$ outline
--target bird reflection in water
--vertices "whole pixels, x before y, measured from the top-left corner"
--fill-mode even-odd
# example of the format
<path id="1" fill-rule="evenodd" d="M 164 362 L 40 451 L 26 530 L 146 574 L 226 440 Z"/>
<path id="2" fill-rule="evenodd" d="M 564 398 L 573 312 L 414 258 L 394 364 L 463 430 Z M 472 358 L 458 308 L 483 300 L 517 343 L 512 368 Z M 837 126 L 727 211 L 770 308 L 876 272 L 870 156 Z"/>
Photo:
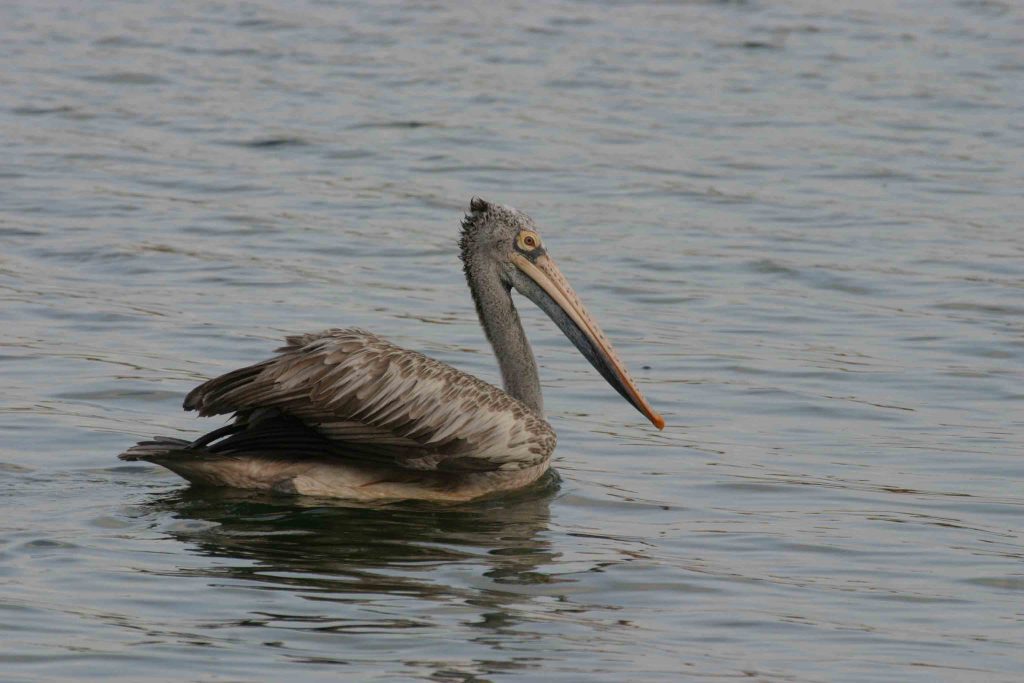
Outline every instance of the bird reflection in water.
<path id="1" fill-rule="evenodd" d="M 442 583 L 436 568 L 442 565 L 481 567 L 481 574 L 495 584 L 534 584 L 558 581 L 540 570 L 555 558 L 545 534 L 549 519 L 549 505 L 558 490 L 558 476 L 552 471 L 533 487 L 498 500 L 440 508 L 426 504 L 404 503 L 373 507 L 345 505 L 307 497 L 285 498 L 268 493 L 222 489 L 187 489 L 163 496 L 145 504 L 144 513 L 165 519 L 170 515 L 184 523 L 173 524 L 165 531 L 204 557 L 232 559 L 230 563 L 213 562 L 209 567 L 181 569 L 178 573 L 254 582 L 269 588 L 285 589 L 308 599 L 345 602 L 356 596 L 369 602 L 354 605 L 360 627 L 367 627 L 365 608 L 383 597 L 398 595 L 440 602 L 472 600 L 479 609 L 501 611 L 505 605 L 523 599 L 519 593 Z M 346 617 L 333 613 L 322 617 L 321 629 L 347 630 Z M 391 627 L 410 624 L 406 611 L 397 609 Z M 377 623 L 378 628 L 390 627 L 386 618 Z M 274 615 L 274 621 L 289 617 Z M 300 619 L 308 624 L 308 614 Z"/>

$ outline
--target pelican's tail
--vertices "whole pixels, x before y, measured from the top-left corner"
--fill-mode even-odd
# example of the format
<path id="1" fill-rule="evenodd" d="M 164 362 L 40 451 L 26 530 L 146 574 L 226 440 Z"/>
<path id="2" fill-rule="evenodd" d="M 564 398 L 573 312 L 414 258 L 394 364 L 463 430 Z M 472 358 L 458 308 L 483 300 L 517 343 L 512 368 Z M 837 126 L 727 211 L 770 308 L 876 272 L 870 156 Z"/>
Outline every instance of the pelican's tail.
<path id="1" fill-rule="evenodd" d="M 120 460 L 150 462 L 168 469 L 194 484 L 209 486 L 227 486 L 236 488 L 288 490 L 288 482 L 310 467 L 311 463 L 323 460 L 336 461 L 340 450 L 322 436 L 293 419 L 269 419 L 252 426 L 236 422 L 212 431 L 192 441 L 168 437 L 156 437 L 152 440 L 140 442 L 119 455 Z"/>
<path id="2" fill-rule="evenodd" d="M 165 467 L 194 484 L 205 486 L 228 486 L 235 485 L 233 481 L 223 476 L 223 470 L 230 469 L 229 464 L 234 458 L 212 452 L 198 440 L 193 442 L 169 437 L 154 437 L 153 440 L 140 442 L 119 455 L 120 459 L 126 461 L 146 461 Z"/>
<path id="3" fill-rule="evenodd" d="M 142 460 L 160 464 L 166 459 L 185 450 L 191 442 L 181 439 L 158 436 L 149 441 L 140 442 L 119 455 L 119 459 L 127 461 L 137 461 Z"/>

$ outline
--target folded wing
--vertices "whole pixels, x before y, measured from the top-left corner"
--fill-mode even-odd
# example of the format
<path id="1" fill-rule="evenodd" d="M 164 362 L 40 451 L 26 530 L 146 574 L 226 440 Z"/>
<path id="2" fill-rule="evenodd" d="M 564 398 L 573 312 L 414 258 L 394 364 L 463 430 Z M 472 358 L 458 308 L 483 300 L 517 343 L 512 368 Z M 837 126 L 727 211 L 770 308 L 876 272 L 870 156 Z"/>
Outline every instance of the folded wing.
<path id="1" fill-rule="evenodd" d="M 357 329 L 336 329 L 289 338 L 276 357 L 226 374 L 200 385 L 187 396 L 183 407 L 205 416 L 237 412 L 239 421 L 255 420 L 267 412 L 295 417 L 337 445 L 342 457 L 393 464 L 412 470 L 514 470 L 541 464 L 555 448 L 555 434 L 548 424 L 533 411 L 498 388 L 426 356 L 396 346 L 371 333 Z"/>

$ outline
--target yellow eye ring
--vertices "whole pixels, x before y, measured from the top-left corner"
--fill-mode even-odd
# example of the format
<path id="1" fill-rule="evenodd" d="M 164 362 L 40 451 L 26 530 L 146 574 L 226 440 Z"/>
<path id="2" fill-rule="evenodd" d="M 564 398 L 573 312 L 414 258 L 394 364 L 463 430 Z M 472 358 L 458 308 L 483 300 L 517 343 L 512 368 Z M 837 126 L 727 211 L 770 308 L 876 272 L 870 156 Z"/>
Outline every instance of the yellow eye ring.
<path id="1" fill-rule="evenodd" d="M 518 235 L 517 243 L 520 248 L 525 251 L 532 251 L 540 246 L 540 240 L 539 235 L 531 231 L 529 232 L 523 232 Z"/>

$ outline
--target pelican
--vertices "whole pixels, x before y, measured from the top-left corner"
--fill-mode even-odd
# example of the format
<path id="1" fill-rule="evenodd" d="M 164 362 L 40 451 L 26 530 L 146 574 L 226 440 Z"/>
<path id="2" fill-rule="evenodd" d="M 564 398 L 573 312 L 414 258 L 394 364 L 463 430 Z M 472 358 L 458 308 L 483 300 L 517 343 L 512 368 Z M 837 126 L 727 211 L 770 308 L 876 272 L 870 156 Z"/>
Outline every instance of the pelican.
<path id="1" fill-rule="evenodd" d="M 122 460 L 154 462 L 199 485 L 229 487 L 377 502 L 413 499 L 455 503 L 515 490 L 537 481 L 549 468 L 557 436 L 545 418 L 538 369 L 510 293 L 513 288 L 541 308 L 616 391 L 661 430 L 665 420 L 648 404 L 611 345 L 548 254 L 532 219 L 518 210 L 474 197 L 461 225 L 460 254 L 480 324 L 496 355 L 505 391 L 471 375 L 359 329 L 339 329 L 288 337 L 276 356 L 207 381 L 188 393 L 183 407 L 204 416 L 234 414 L 234 421 L 191 442 L 162 436 L 138 444 L 119 456 Z"/>

